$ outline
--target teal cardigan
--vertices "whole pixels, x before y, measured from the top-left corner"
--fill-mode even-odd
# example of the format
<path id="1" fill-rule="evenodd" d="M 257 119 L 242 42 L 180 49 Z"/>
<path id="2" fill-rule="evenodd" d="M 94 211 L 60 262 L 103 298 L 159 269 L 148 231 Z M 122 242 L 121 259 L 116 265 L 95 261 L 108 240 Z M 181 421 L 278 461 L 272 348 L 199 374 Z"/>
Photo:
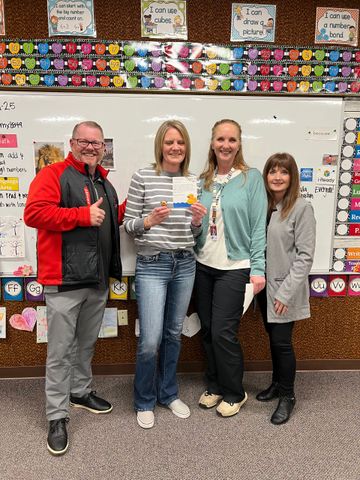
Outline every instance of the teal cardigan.
<path id="1" fill-rule="evenodd" d="M 259 275 L 264 276 L 265 268 L 266 226 L 267 197 L 262 176 L 257 169 L 251 168 L 245 173 L 241 173 L 229 181 L 223 189 L 221 196 L 221 210 L 224 223 L 225 241 L 228 258 L 232 260 L 241 260 L 250 259 L 251 270 L 249 275 Z M 204 189 L 202 180 L 200 201 L 207 209 L 207 214 L 203 219 L 203 227 L 202 232 L 198 238 L 195 250 L 199 251 L 204 245 L 209 227 L 209 216 L 212 199 L 212 186 L 209 191 Z"/>

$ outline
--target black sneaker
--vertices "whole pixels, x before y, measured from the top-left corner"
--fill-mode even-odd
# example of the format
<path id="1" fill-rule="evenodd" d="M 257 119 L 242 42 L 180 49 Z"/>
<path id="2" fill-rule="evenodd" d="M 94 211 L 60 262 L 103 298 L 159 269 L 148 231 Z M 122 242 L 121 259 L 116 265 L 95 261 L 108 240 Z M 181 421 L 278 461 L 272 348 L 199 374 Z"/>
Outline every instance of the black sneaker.
<path id="1" fill-rule="evenodd" d="M 110 413 L 114 407 L 110 403 L 103 399 L 95 395 L 96 391 L 92 391 L 82 397 L 77 397 L 70 394 L 70 405 L 74 407 L 83 408 L 93 413 L 99 414 Z"/>
<path id="2" fill-rule="evenodd" d="M 50 453 L 54 455 L 63 455 L 67 450 L 69 445 L 66 424 L 70 420 L 67 418 L 60 418 L 62 419 L 51 420 L 49 423 L 49 429 L 47 441 L 47 447 Z"/>

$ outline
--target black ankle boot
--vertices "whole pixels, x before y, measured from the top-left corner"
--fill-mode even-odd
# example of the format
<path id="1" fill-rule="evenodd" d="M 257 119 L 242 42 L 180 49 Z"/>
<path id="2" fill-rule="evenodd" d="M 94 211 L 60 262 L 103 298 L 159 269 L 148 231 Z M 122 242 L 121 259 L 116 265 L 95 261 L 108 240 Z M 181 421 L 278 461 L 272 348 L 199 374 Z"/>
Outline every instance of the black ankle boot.
<path id="1" fill-rule="evenodd" d="M 296 401 L 295 397 L 291 397 L 281 396 L 277 407 L 271 418 L 271 423 L 275 425 L 279 425 L 285 423 L 289 420 L 291 413 L 295 405 Z"/>
<path id="2" fill-rule="evenodd" d="M 261 392 L 256 395 L 256 399 L 259 401 L 264 402 L 270 401 L 274 399 L 279 397 L 279 393 L 278 384 L 276 383 L 272 383 L 267 389 Z"/>

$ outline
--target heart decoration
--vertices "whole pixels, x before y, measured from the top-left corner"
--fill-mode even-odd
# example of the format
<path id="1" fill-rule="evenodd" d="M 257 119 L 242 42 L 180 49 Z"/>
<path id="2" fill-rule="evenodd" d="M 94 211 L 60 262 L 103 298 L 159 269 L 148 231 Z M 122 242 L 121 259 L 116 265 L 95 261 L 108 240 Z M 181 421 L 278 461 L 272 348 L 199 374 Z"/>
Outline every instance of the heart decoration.
<path id="1" fill-rule="evenodd" d="M 323 82 L 319 81 L 314 81 L 312 85 L 312 87 L 313 91 L 318 93 L 319 92 L 323 89 Z"/>
<path id="2" fill-rule="evenodd" d="M 254 48 L 250 48 L 248 52 L 248 57 L 252 60 L 256 59 L 258 55 L 258 49 Z"/>
<path id="3" fill-rule="evenodd" d="M 257 81 L 255 80 L 249 80 L 248 83 L 248 90 L 251 91 L 255 91 L 257 88 Z"/>
<path id="4" fill-rule="evenodd" d="M 62 51 L 63 47 L 61 43 L 55 42 L 51 45 L 52 50 L 54 53 L 55 54 L 60 54 Z"/>
<path id="5" fill-rule="evenodd" d="M 120 69 L 120 60 L 111 59 L 109 63 L 110 69 L 113 71 L 119 71 Z M 125 63 L 128 61 L 127 59 Z"/>
<path id="6" fill-rule="evenodd" d="M 5 51 L 6 50 L 6 46 L 5 42 L 0 42 L 0 54 L 3 54 Z"/>
<path id="7" fill-rule="evenodd" d="M 283 86 L 283 82 L 279 80 L 275 80 L 273 83 L 273 87 L 274 91 L 279 92 L 282 90 Z"/>
<path id="8" fill-rule="evenodd" d="M 88 58 L 84 58 L 86 59 L 83 59 L 81 64 L 83 69 L 86 70 L 91 70 L 93 66 L 93 62 L 92 59 Z"/>
<path id="9" fill-rule="evenodd" d="M 133 45 L 125 45 L 124 48 L 124 52 L 126 56 L 133 56 L 135 51 L 135 49 Z"/>
<path id="10" fill-rule="evenodd" d="M 13 69 L 20 69 L 22 64 L 22 62 L 21 58 L 17 57 L 13 57 L 12 59 L 11 57 L 10 63 Z M 28 60 L 27 58 L 26 60 Z"/>
<path id="11" fill-rule="evenodd" d="M 54 67 L 56 70 L 60 70 L 64 69 L 64 60 L 61 58 L 55 58 L 53 62 L 54 66 Z"/>
<path id="12" fill-rule="evenodd" d="M 40 62 L 40 68 L 44 70 L 48 70 L 50 67 L 51 63 L 49 58 L 41 58 L 39 64 Z"/>
<path id="13" fill-rule="evenodd" d="M 303 76 L 307 76 L 311 75 L 312 68 L 311 65 L 303 65 L 301 68 L 301 72 Z"/>
<path id="14" fill-rule="evenodd" d="M 14 78 L 17 85 L 20 86 L 24 85 L 26 82 L 26 75 L 22 74 L 16 74 Z"/>
<path id="15" fill-rule="evenodd" d="M 314 72 L 316 76 L 322 76 L 324 72 L 325 68 L 323 65 L 316 65 L 314 68 Z"/>
<path id="16" fill-rule="evenodd" d="M 134 60 L 130 59 L 129 60 L 125 60 L 124 65 L 126 71 L 131 72 L 134 70 L 136 65 Z"/>
<path id="17" fill-rule="evenodd" d="M 129 76 L 127 79 L 127 86 L 130 88 L 136 88 L 138 83 L 138 79 L 137 76 Z"/>
<path id="18" fill-rule="evenodd" d="M 196 90 L 200 90 L 204 88 L 205 87 L 205 83 L 203 79 L 201 78 L 196 78 L 194 81 L 194 85 Z"/>
<path id="19" fill-rule="evenodd" d="M 260 87 L 262 91 L 269 91 L 270 89 L 270 85 L 271 85 L 269 80 L 264 80 L 260 82 Z"/>
<path id="20" fill-rule="evenodd" d="M 20 44 L 17 42 L 11 42 L 9 45 L 9 47 L 10 53 L 15 54 L 19 53 L 20 49 Z"/>
<path id="21" fill-rule="evenodd" d="M 39 84 L 41 79 L 39 74 L 30 74 L 29 77 L 30 84 L 34 86 Z"/>
<path id="22" fill-rule="evenodd" d="M 217 66 L 216 65 L 215 63 L 211 63 L 206 66 L 206 70 L 209 75 L 213 75 L 216 71 Z"/>
<path id="23" fill-rule="evenodd" d="M 260 74 L 265 76 L 269 75 L 270 71 L 270 65 L 266 64 L 262 64 L 260 67 Z"/>
<path id="24" fill-rule="evenodd" d="M 163 87 L 165 83 L 165 79 L 162 77 L 155 77 L 154 80 L 154 84 L 156 88 L 161 88 Z"/>
<path id="25" fill-rule="evenodd" d="M 48 86 L 52 86 L 55 82 L 55 76 L 52 74 L 47 74 L 45 75 L 44 76 L 44 81 L 47 87 Z"/>
<path id="26" fill-rule="evenodd" d="M 6 57 L 0 57 L 0 69 L 5 69 L 7 67 L 8 63 L 8 61 Z"/>
<path id="27" fill-rule="evenodd" d="M 313 52 L 310 50 L 305 49 L 304 51 L 303 49 L 302 56 L 303 60 L 307 61 L 311 59 L 312 57 Z"/>
<path id="28" fill-rule="evenodd" d="M 38 46 L 38 53 L 41 55 L 46 55 L 48 53 L 49 49 L 49 44 L 47 43 L 39 43 Z"/>
<path id="29" fill-rule="evenodd" d="M 281 65 L 275 64 L 273 67 L 273 71 L 274 75 L 279 76 L 283 73 L 283 66 Z"/>
<path id="30" fill-rule="evenodd" d="M 274 56 L 275 60 L 279 61 L 282 60 L 282 59 L 284 55 L 284 50 L 280 49 L 275 49 L 274 52 Z"/>
<path id="31" fill-rule="evenodd" d="M 355 54 L 355 60 L 356 62 L 360 62 L 360 51 L 356 51 Z M 0 45 L 0 54 L 1 52 L 1 43 Z"/>
<path id="32" fill-rule="evenodd" d="M 302 93 L 303 91 L 304 93 L 308 91 L 310 87 L 310 82 L 306 81 L 301 81 L 299 85 L 299 87 Z"/>
<path id="33" fill-rule="evenodd" d="M 15 314 L 10 317 L 9 322 L 12 327 L 19 330 L 29 331 L 33 331 L 36 321 L 36 316 L 37 314 L 35 309 L 27 307 L 22 312 L 22 314 Z"/>
<path id="34" fill-rule="evenodd" d="M 90 87 L 94 87 L 96 84 L 96 80 L 97 82 L 96 76 L 92 75 L 88 75 L 87 77 L 86 75 L 86 84 Z"/>
<path id="35" fill-rule="evenodd" d="M 34 44 L 31 42 L 25 42 L 23 45 L 23 49 L 26 54 L 32 54 L 34 49 Z"/>
<path id="36" fill-rule="evenodd" d="M 191 337 L 193 336 L 200 331 L 201 327 L 200 320 L 197 313 L 194 313 L 189 316 L 186 316 L 183 323 L 182 334 L 186 336 Z"/>
<path id="37" fill-rule="evenodd" d="M 27 69 L 31 70 L 35 68 L 36 64 L 36 59 L 33 57 L 27 57 L 29 58 L 25 58 L 25 65 Z"/>
<path id="38" fill-rule="evenodd" d="M 83 54 L 87 55 L 91 53 L 92 49 L 92 47 L 90 43 L 83 43 L 81 46 L 81 50 Z"/>
<path id="39" fill-rule="evenodd" d="M 95 45 L 95 51 L 97 55 L 103 55 L 105 53 L 106 49 L 106 48 L 105 44 L 99 43 Z"/>
<path id="40" fill-rule="evenodd" d="M 67 52 L 70 54 L 75 54 L 77 49 L 77 47 L 76 43 L 72 42 L 68 42 L 65 47 Z"/>
<path id="41" fill-rule="evenodd" d="M 101 87 L 108 87 L 110 84 L 110 77 L 106 76 L 107 75 L 102 75 L 101 77 L 100 75 L 99 82 Z"/>
<path id="42" fill-rule="evenodd" d="M 72 84 L 75 86 L 80 86 L 82 83 L 82 76 L 80 75 L 72 75 L 71 80 Z"/>
<path id="43" fill-rule="evenodd" d="M 1 75 L 1 80 L 4 85 L 10 85 L 12 81 L 12 75 L 7 73 L 5 73 Z"/>
<path id="44" fill-rule="evenodd" d="M 288 67 L 288 71 L 289 75 L 293 77 L 296 76 L 299 70 L 299 66 L 297 65 L 291 65 Z"/>
<path id="45" fill-rule="evenodd" d="M 360 82 L 352 82 L 350 86 L 351 92 L 355 93 L 359 93 L 360 91 Z"/>
<path id="46" fill-rule="evenodd" d="M 300 53 L 299 50 L 295 49 L 291 49 L 289 53 L 289 56 L 290 60 L 294 60 L 293 61 L 298 59 Z"/>
<path id="47" fill-rule="evenodd" d="M 216 79 L 210 79 L 209 82 L 208 86 L 210 90 L 216 90 L 218 86 L 218 80 Z"/>
<path id="48" fill-rule="evenodd" d="M 68 61 L 68 65 L 69 69 L 74 70 L 76 70 L 78 67 L 78 63 L 79 65 L 78 59 L 74 58 L 69 58 Z"/>
<path id="49" fill-rule="evenodd" d="M 269 49 L 263 49 L 260 51 L 260 55 L 262 59 L 266 60 L 270 59 L 271 54 L 271 50 Z"/>
<path id="50" fill-rule="evenodd" d="M 118 76 L 114 76 L 113 79 L 113 83 L 115 87 L 119 88 L 123 86 L 124 82 L 124 81 L 123 77 Z"/>
<path id="51" fill-rule="evenodd" d="M 120 46 L 117 44 L 110 44 L 108 47 L 109 53 L 112 55 L 117 55 L 120 49 Z"/>
<path id="52" fill-rule="evenodd" d="M 288 81 L 287 84 L 287 88 L 288 92 L 293 93 L 295 90 L 296 92 L 297 84 L 295 81 Z"/>
<path id="53" fill-rule="evenodd" d="M 68 84 L 68 80 L 69 80 L 67 75 L 59 75 L 57 78 L 58 84 L 61 86 L 66 86 Z"/>
<path id="54" fill-rule="evenodd" d="M 320 61 L 324 60 L 325 56 L 325 50 L 316 50 L 314 54 L 314 55 L 316 59 L 316 60 Z"/>
<path id="55" fill-rule="evenodd" d="M 231 86 L 231 81 L 230 79 L 226 79 L 221 82 L 221 89 L 225 91 L 226 91 L 230 90 Z"/>
<path id="56" fill-rule="evenodd" d="M 343 66 L 341 70 L 341 73 L 343 77 L 347 77 L 351 75 L 351 67 L 347 66 Z"/>
<path id="57" fill-rule="evenodd" d="M 339 82 L 337 86 L 338 86 L 338 91 L 341 93 L 347 92 L 346 91 L 348 87 L 348 86 L 347 82 Z"/>
<path id="58" fill-rule="evenodd" d="M 147 77 L 142 77 L 140 81 L 141 81 L 141 86 L 144 88 L 149 88 L 151 84 L 151 79 Z"/>
<path id="59" fill-rule="evenodd" d="M 106 69 L 107 63 L 105 59 L 99 59 L 97 60 L 96 60 L 95 64 L 97 69 L 101 71 L 104 71 Z"/>

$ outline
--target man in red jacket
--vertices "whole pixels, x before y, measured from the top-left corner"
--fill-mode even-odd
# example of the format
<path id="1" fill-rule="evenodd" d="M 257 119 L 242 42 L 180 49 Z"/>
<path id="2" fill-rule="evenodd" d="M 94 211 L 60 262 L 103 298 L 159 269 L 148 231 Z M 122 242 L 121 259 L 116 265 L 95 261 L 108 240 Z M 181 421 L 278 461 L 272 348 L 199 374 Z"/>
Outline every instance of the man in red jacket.
<path id="1" fill-rule="evenodd" d="M 48 334 L 48 343 L 46 369 L 46 415 L 49 422 L 47 445 L 49 452 L 55 455 L 64 454 L 68 447 L 67 425 L 70 405 L 99 414 L 109 413 L 113 407 L 109 402 L 95 395 L 90 387 L 92 379 L 91 363 L 108 296 L 108 276 L 121 280 L 121 270 L 119 227 L 124 212 L 125 202 L 119 207 L 116 191 L 107 179 L 107 171 L 99 165 L 105 152 L 104 136 L 101 126 L 94 122 L 86 121 L 75 126 L 70 143 L 71 151 L 65 160 L 42 169 L 31 183 L 23 219 L 27 225 L 38 229 L 37 253 L 38 261 L 38 281 L 44 285 L 47 310 Z"/>

